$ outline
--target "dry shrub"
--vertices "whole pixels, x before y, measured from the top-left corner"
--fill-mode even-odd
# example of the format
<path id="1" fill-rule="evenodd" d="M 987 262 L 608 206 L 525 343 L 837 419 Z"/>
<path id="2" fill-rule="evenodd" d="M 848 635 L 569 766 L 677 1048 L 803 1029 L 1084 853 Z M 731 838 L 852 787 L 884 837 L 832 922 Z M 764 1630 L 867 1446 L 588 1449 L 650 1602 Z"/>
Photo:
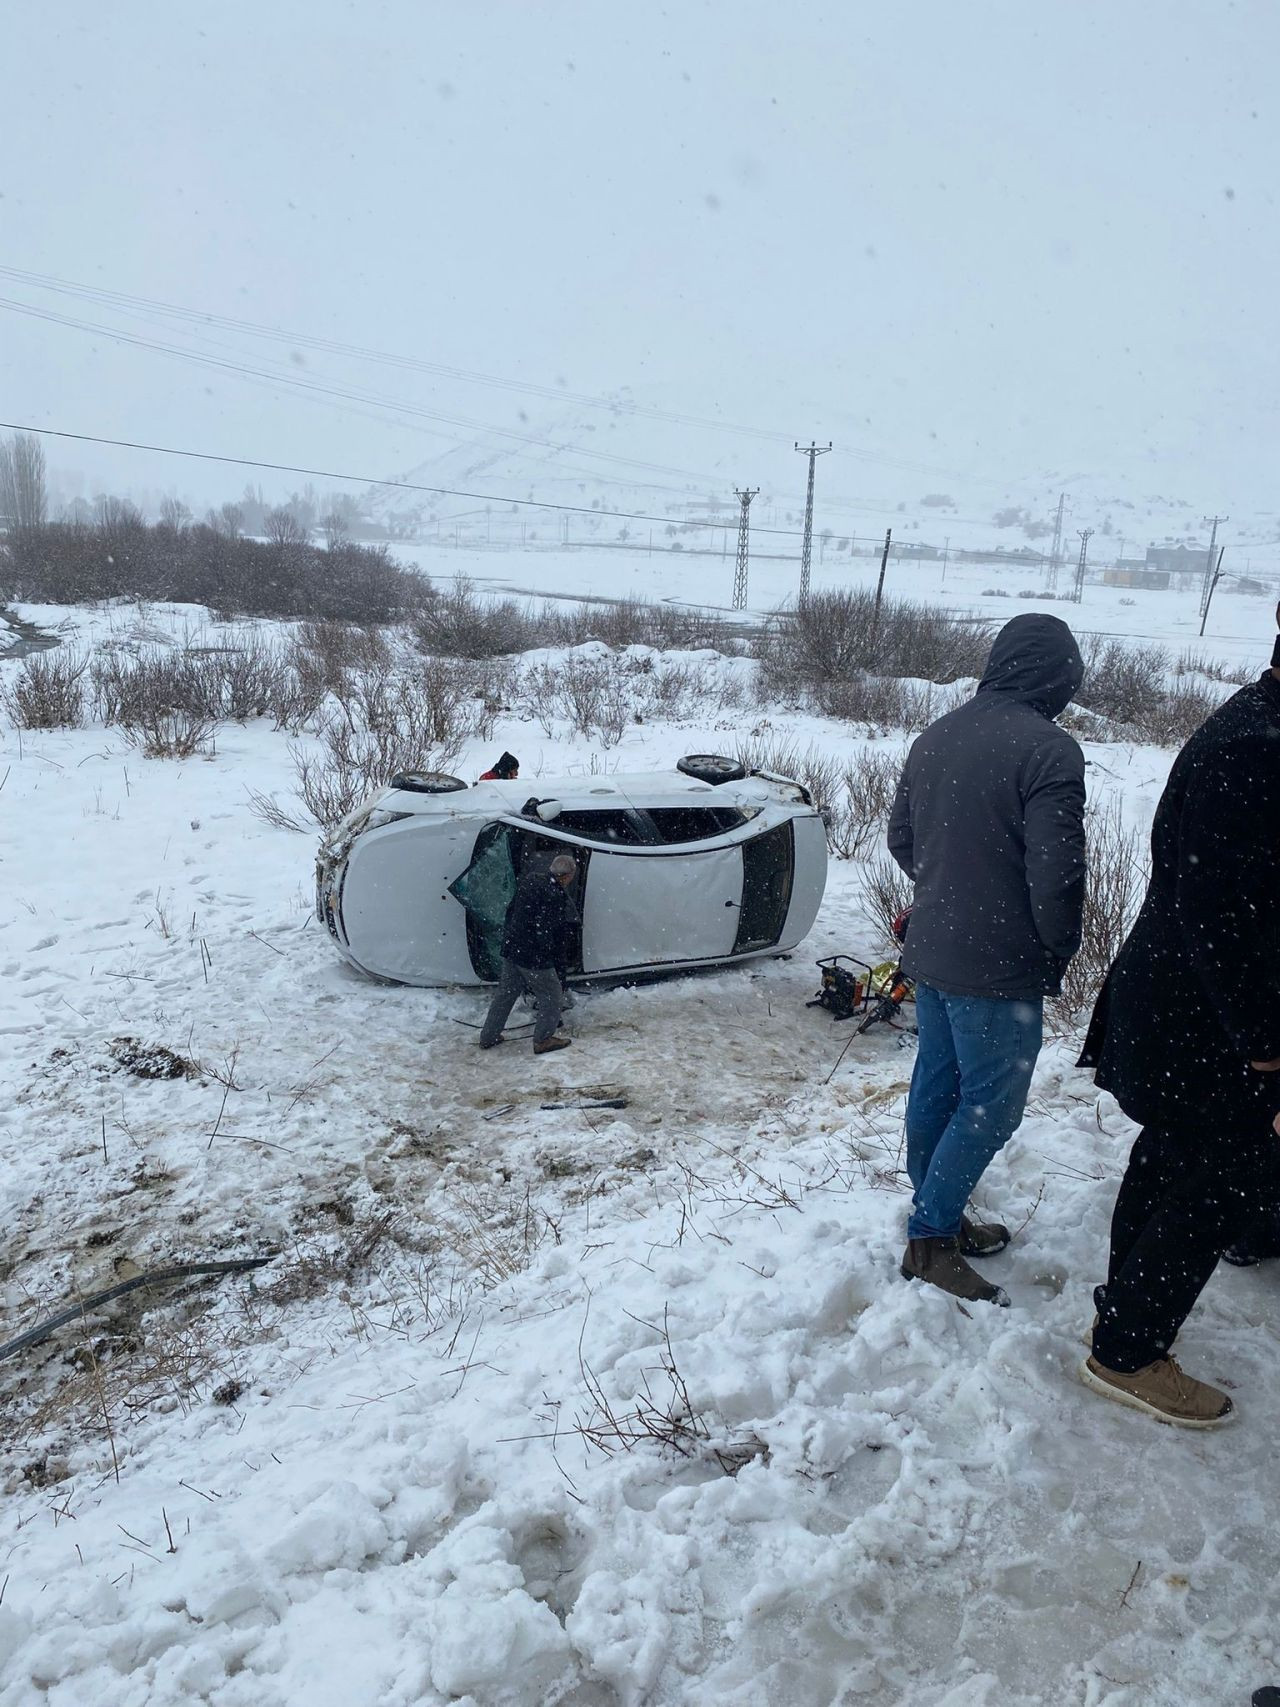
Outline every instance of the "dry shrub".
<path id="1" fill-rule="evenodd" d="M 1232 676 L 1197 653 L 1184 653 L 1171 668 L 1167 651 L 1157 647 L 1132 647 L 1115 640 L 1086 635 L 1082 649 L 1087 671 L 1077 701 L 1096 721 L 1090 722 L 1074 712 L 1068 720 L 1077 732 L 1094 739 L 1132 741 L 1167 747 L 1182 745 L 1221 703 L 1223 694 L 1206 684 L 1210 681 L 1229 683 Z"/>
<path id="2" fill-rule="evenodd" d="M 426 585 L 424 608 L 415 616 L 412 626 L 416 644 L 426 654 L 477 660 L 523 652 L 542 647 L 572 647 L 596 640 L 616 651 L 642 644 L 662 650 L 729 650 L 729 631 L 723 620 L 703 610 L 632 598 L 543 604 L 538 610 L 509 598 L 497 598 L 481 593 L 469 579 L 459 576 L 445 591 Z"/>
<path id="3" fill-rule="evenodd" d="M 1222 702 L 1221 694 L 1188 680 L 1164 694 L 1146 710 L 1140 722 L 1123 730 L 1123 735 L 1163 747 L 1181 747 Z"/>
<path id="4" fill-rule="evenodd" d="M 1173 666 L 1174 676 L 1199 675 L 1211 680 L 1240 687 L 1248 685 L 1256 679 L 1259 672 L 1253 667 L 1226 663 L 1194 648 L 1188 648 L 1181 653 Z"/>
<path id="5" fill-rule="evenodd" d="M 1120 641 L 1095 635 L 1082 636 L 1081 649 L 1085 664 L 1084 680 L 1077 696 L 1078 703 L 1115 724 L 1138 726 L 1164 695 L 1170 662 L 1168 651 L 1157 647 L 1131 647 Z"/>
<path id="6" fill-rule="evenodd" d="M 867 866 L 863 876 L 862 891 L 864 902 L 876 928 L 879 946 L 891 956 L 896 956 L 898 947 L 892 924 L 913 900 L 914 888 L 911 880 L 886 853 Z"/>
<path id="7" fill-rule="evenodd" d="M 187 758 L 211 752 L 217 727 L 214 721 L 193 710 L 148 707 L 126 724 L 122 724 L 126 740 L 147 758 Z"/>
<path id="8" fill-rule="evenodd" d="M 755 740 L 738 743 L 737 758 L 751 770 L 769 771 L 801 782 L 824 817 L 829 852 L 840 859 L 863 859 L 884 835 L 902 765 L 899 753 L 864 750 L 841 762 L 813 746 L 803 749 L 783 743 Z"/>
<path id="9" fill-rule="evenodd" d="M 1067 969 L 1061 994 L 1047 1005 L 1051 1027 L 1060 1034 L 1074 1031 L 1086 1019 L 1140 906 L 1146 889 L 1149 867 L 1142 837 L 1125 826 L 1118 802 L 1114 800 L 1088 811 L 1086 821 L 1088 858 L 1081 947 Z"/>
<path id="10" fill-rule="evenodd" d="M 944 609 L 901 601 L 885 601 L 877 613 L 873 594 L 860 589 L 815 594 L 804 606 L 779 612 L 757 640 L 762 686 L 770 696 L 810 701 L 821 706 L 835 684 L 850 684 L 860 676 L 906 678 L 941 683 L 981 674 L 991 642 L 990 625 L 961 618 Z"/>
<path id="11" fill-rule="evenodd" d="M 26 659 L 15 679 L 6 682 L 0 692 L 6 714 L 15 728 L 31 730 L 81 726 L 86 717 L 86 685 L 84 679 L 89 662 L 88 655 L 60 649 Z"/>
<path id="12" fill-rule="evenodd" d="M 432 656 L 478 660 L 528 650 L 541 643 L 535 623 L 528 611 L 511 599 L 490 599 L 478 593 L 473 583 L 460 575 L 445 592 L 429 586 L 425 605 L 411 626 L 419 650 Z"/>
<path id="13" fill-rule="evenodd" d="M 383 632 L 378 628 L 331 620 L 314 620 L 299 624 L 292 651 L 294 665 L 319 676 L 326 691 L 337 692 L 351 672 L 388 669 L 392 661 L 392 650 Z"/>
<path id="14" fill-rule="evenodd" d="M 298 795 L 316 823 L 328 828 L 347 815 L 360 801 L 401 771 L 448 770 L 456 763 L 464 742 L 483 725 L 483 709 L 470 690 L 468 673 L 435 659 L 412 671 L 386 678 L 369 675 L 359 678 L 357 691 L 323 722 L 318 732 L 319 752 L 295 748 L 294 759 Z M 256 807 L 267 821 L 281 821 Z"/>

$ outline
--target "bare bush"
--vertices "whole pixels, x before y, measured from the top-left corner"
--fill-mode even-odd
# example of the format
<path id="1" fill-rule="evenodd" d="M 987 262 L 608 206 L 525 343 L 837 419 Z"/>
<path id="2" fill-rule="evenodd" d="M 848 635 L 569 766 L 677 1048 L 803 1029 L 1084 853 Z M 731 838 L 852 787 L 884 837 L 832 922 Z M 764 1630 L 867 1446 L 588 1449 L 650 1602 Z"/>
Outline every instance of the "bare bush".
<path id="1" fill-rule="evenodd" d="M 1226 663 L 1194 648 L 1188 648 L 1181 653 L 1173 665 L 1174 676 L 1199 675 L 1211 680 L 1236 686 L 1247 686 L 1256 679 L 1258 671 L 1251 667 Z"/>
<path id="2" fill-rule="evenodd" d="M 737 757 L 747 768 L 787 776 L 801 783 L 824 818 L 829 852 L 839 858 L 856 859 L 865 858 L 885 832 L 901 768 L 900 755 L 863 750 L 842 763 L 814 746 L 803 749 L 786 744 L 752 740 L 738 744 Z"/>
<path id="3" fill-rule="evenodd" d="M 86 684 L 84 679 L 89 663 L 88 655 L 60 648 L 49 653 L 37 654 L 27 659 L 14 679 L 5 682 L 0 692 L 6 714 L 16 728 L 30 730 L 80 726 L 86 719 Z"/>
<path id="4" fill-rule="evenodd" d="M 524 651 L 540 644 L 535 623 L 527 611 L 511 599 L 497 600 L 483 597 L 466 577 L 459 576 L 445 592 L 429 586 L 425 604 L 411 626 L 419 649 L 428 655 L 454 658 L 481 659 Z"/>
<path id="5" fill-rule="evenodd" d="M 127 729 L 158 713 L 178 711 L 214 722 L 219 714 L 221 694 L 216 671 L 189 653 L 150 648 L 132 656 L 119 651 L 100 653 L 94 660 L 90 671 L 99 716 L 105 724 L 119 724 Z"/>
<path id="6" fill-rule="evenodd" d="M 1181 747 L 1222 703 L 1221 696 L 1211 689 L 1188 682 L 1163 695 L 1146 713 L 1132 731 L 1140 740 L 1164 747 Z"/>
<path id="7" fill-rule="evenodd" d="M 865 857 L 885 833 L 902 766 L 900 755 L 864 750 L 841 767 L 836 798 L 829 809 L 828 846 L 840 858 L 856 859 Z"/>
<path id="8" fill-rule="evenodd" d="M 1168 653 L 1162 648 L 1130 647 L 1116 640 L 1103 641 L 1101 637 L 1088 637 L 1083 649 L 1087 670 L 1077 703 L 1100 722 L 1089 725 L 1075 713 L 1071 721 L 1078 732 L 1096 739 L 1136 741 L 1167 747 L 1181 745 L 1221 703 L 1222 693 L 1209 686 L 1208 681 L 1229 682 L 1222 670 L 1201 670 L 1203 659 L 1195 653 L 1184 653 L 1171 670 Z"/>
<path id="9" fill-rule="evenodd" d="M 1081 947 L 1067 969 L 1061 994 L 1049 1003 L 1050 1024 L 1060 1033 L 1071 1032 L 1087 1017 L 1141 904 L 1145 890 L 1149 867 L 1141 837 L 1125 826 L 1118 801 L 1088 810 L 1086 821 L 1088 855 Z"/>
<path id="10" fill-rule="evenodd" d="M 319 751 L 295 747 L 294 760 L 298 795 L 316 822 L 328 828 L 349 813 L 360 801 L 401 771 L 448 770 L 457 762 L 463 743 L 483 725 L 483 706 L 469 694 L 469 671 L 439 658 L 411 671 L 380 679 L 368 674 L 358 679 L 358 691 L 323 721 L 318 733 Z"/>
<path id="11" fill-rule="evenodd" d="M 216 722 L 196 710 L 150 706 L 136 714 L 128 723 L 122 723 L 126 740 L 149 758 L 188 758 L 211 751 L 217 727 Z"/>
<path id="12" fill-rule="evenodd" d="M 481 593 L 469 579 L 460 576 L 444 591 L 425 584 L 424 603 L 412 626 L 417 646 L 427 654 L 477 660 L 522 652 L 541 647 L 572 647 L 596 640 L 616 651 L 645 644 L 661 650 L 730 650 L 726 626 L 721 618 L 695 607 L 682 607 L 634 598 L 545 604 L 538 610 L 509 598 L 497 598 Z"/>
<path id="13" fill-rule="evenodd" d="M 893 930 L 894 922 L 913 899 L 914 890 L 912 882 L 895 862 L 886 853 L 869 865 L 864 872 L 862 890 L 865 905 L 876 927 L 879 946 L 890 955 L 897 955 L 898 945 Z"/>
<path id="14" fill-rule="evenodd" d="M 392 649 L 381 629 L 333 620 L 315 620 L 301 623 L 294 638 L 293 665 L 318 674 L 326 691 L 336 691 L 352 672 L 387 669 L 392 661 Z M 298 655 L 305 654 L 305 663 Z"/>
<path id="15" fill-rule="evenodd" d="M 596 658 L 571 656 L 565 662 L 559 674 L 558 692 L 561 714 L 565 716 L 574 732 L 588 735 L 600 722 L 608 676 L 607 669 Z"/>
<path id="16" fill-rule="evenodd" d="M 1137 726 L 1158 703 L 1164 693 L 1170 662 L 1167 650 L 1156 647 L 1131 647 L 1117 640 L 1094 635 L 1083 636 L 1081 650 L 1085 664 L 1085 676 L 1077 697 L 1078 703 L 1114 723 Z"/>
<path id="17" fill-rule="evenodd" d="M 804 606 L 779 612 L 756 642 L 763 689 L 772 696 L 824 703 L 834 684 L 850 683 L 859 676 L 909 678 L 931 682 L 948 682 L 982 673 L 991 641 L 990 625 L 965 620 L 945 610 L 907 602 L 885 601 L 877 613 L 874 597 L 867 591 L 846 590 L 815 595 Z"/>

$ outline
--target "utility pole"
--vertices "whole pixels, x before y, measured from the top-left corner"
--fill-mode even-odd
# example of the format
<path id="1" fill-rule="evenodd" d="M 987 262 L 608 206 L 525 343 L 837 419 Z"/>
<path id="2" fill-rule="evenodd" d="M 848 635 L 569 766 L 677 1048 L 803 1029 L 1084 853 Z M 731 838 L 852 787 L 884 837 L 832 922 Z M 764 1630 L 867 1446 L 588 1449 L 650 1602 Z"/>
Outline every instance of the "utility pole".
<path id="1" fill-rule="evenodd" d="M 747 604 L 748 574 L 749 508 L 752 500 L 760 489 L 735 489 L 735 493 L 740 503 L 740 518 L 733 597 L 733 609 L 744 610 Z"/>
<path id="2" fill-rule="evenodd" d="M 891 540 L 891 529 L 887 529 L 884 544 L 875 599 L 875 612 L 878 619 L 882 601 L 884 583 Z"/>
<path id="3" fill-rule="evenodd" d="M 1052 544 L 1050 555 L 1047 582 L 1047 590 L 1056 594 L 1061 556 L 1061 552 L 1065 493 L 1061 493 L 1058 503 Z"/>
<path id="4" fill-rule="evenodd" d="M 1199 633 L 1203 638 L 1212 596 L 1221 575 L 1221 566 L 1225 548 L 1218 548 L 1216 568 L 1209 578 L 1202 611 Z M 1280 613 L 1280 604 L 1276 608 Z"/>
<path id="5" fill-rule="evenodd" d="M 944 549 L 942 563 L 942 569 L 941 584 L 945 587 L 945 578 L 948 565 L 949 555 L 949 536 L 944 541 Z"/>
<path id="6" fill-rule="evenodd" d="M 831 451 L 832 444 L 822 447 L 813 442 L 807 447 L 801 447 L 796 440 L 793 449 L 808 456 L 809 464 L 798 604 L 802 607 L 809 602 L 815 465 L 816 456 Z"/>
<path id="7" fill-rule="evenodd" d="M 1087 550 L 1088 542 L 1094 530 L 1089 528 L 1078 532 L 1081 543 L 1076 572 L 1072 601 L 1078 604 L 1082 602 L 1087 556 Z"/>
<path id="8" fill-rule="evenodd" d="M 1220 523 L 1227 521 L 1230 517 L 1214 515 L 1210 518 L 1203 518 L 1204 522 L 1212 524 L 1210 543 L 1207 556 L 1205 578 L 1203 583 L 1200 604 L 1201 625 L 1200 634 L 1204 633 L 1204 626 L 1216 578 L 1215 571 L 1215 554 L 1217 529 Z"/>

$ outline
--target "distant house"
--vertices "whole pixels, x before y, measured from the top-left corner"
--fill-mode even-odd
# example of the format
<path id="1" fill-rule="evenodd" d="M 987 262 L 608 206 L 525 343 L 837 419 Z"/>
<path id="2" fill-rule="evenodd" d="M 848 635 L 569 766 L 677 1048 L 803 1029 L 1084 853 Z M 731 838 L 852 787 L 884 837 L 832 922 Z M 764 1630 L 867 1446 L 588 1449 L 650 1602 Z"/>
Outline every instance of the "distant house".
<path id="1" fill-rule="evenodd" d="M 1147 548 L 1145 562 L 1146 569 L 1182 574 L 1205 575 L 1208 564 L 1208 548 L 1190 548 L 1182 544 L 1175 546 L 1155 546 Z"/>
<path id="2" fill-rule="evenodd" d="M 1103 583 L 1109 586 L 1143 590 L 1167 590 L 1170 584 L 1171 576 L 1167 570 L 1140 568 L 1129 568 L 1117 566 L 1104 570 Z"/>

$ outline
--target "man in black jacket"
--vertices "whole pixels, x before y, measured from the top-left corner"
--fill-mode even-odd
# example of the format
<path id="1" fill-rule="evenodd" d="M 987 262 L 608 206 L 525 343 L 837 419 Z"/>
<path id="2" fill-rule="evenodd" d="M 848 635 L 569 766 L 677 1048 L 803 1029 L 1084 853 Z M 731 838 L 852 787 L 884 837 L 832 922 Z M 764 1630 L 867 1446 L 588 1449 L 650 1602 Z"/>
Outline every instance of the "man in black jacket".
<path id="1" fill-rule="evenodd" d="M 889 826 L 888 849 L 916 886 L 903 968 L 915 981 L 919 1044 L 907 1108 L 907 1160 L 914 1196 L 901 1272 L 967 1299 L 1007 1305 L 1007 1294 L 975 1273 L 966 1258 L 994 1254 L 1009 1242 L 1004 1227 L 975 1225 L 964 1214 L 971 1191 L 1021 1120 L 1042 1035 L 1043 997 L 1058 992 L 1066 965 L 1079 946 L 1085 874 L 1083 754 L 1075 740 L 1054 722 L 1081 686 L 1085 667 L 1070 629 L 1055 616 L 1028 614 L 1012 619 L 998 634 L 974 698 L 929 727 L 912 746 L 897 792 Z"/>
<path id="2" fill-rule="evenodd" d="M 486 1049 L 503 1042 L 502 1030 L 517 999 L 527 991 L 535 1001 L 533 1050 L 536 1055 L 568 1047 L 572 1039 L 559 1032 L 565 993 L 562 980 L 568 956 L 569 937 L 578 915 L 569 890 L 577 873 L 577 862 L 567 852 L 521 876 L 507 913 L 502 946 L 500 980 L 481 1031 L 479 1045 Z"/>
<path id="3" fill-rule="evenodd" d="M 1185 1374 L 1168 1352 L 1223 1252 L 1280 1199 L 1280 909 L 1277 905 L 1277 853 L 1280 848 L 1280 644 L 1278 640 L 1271 670 L 1233 696 L 1200 727 L 1176 758 L 1153 822 L 1151 877 L 1143 908 L 1115 963 L 1093 1016 L 1081 1064 L 1096 1067 L 1097 1083 L 1114 1094 L 1125 1114 L 1141 1125 L 1115 1205 L 1107 1282 L 1094 1293 L 1099 1311 L 1082 1377 L 1096 1391 L 1172 1423 L 1211 1427 L 1233 1414 L 1228 1395 Z"/>

